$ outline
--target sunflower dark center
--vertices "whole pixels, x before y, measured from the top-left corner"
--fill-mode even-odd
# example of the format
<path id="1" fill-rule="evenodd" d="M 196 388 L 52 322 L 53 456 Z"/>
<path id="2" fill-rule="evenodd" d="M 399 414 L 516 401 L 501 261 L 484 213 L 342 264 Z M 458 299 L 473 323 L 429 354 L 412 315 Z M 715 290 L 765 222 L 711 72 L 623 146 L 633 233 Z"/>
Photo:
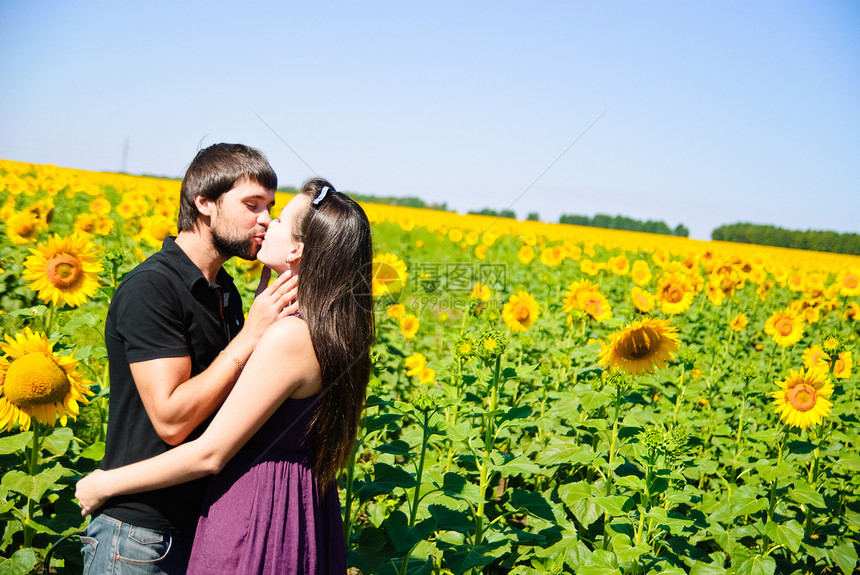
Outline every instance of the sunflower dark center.
<path id="1" fill-rule="evenodd" d="M 630 333 L 623 345 L 623 349 L 624 355 L 633 360 L 643 359 L 654 353 L 659 347 L 662 339 L 659 333 L 653 327 L 642 327 Z"/>
<path id="2" fill-rule="evenodd" d="M 787 336 L 791 334 L 793 330 L 793 325 L 791 320 L 787 319 L 782 319 L 777 323 L 776 327 L 776 331 L 783 337 Z"/>
<path id="3" fill-rule="evenodd" d="M 15 405 L 26 408 L 37 405 L 58 403 L 63 400 L 70 387 L 70 383 L 65 371 L 61 368 L 49 357 L 42 353 L 30 353 L 15 360 L 8 367 L 4 384 L 4 394 L 9 401 Z"/>
<path id="4" fill-rule="evenodd" d="M 522 322 L 528 320 L 530 316 L 530 312 L 527 306 L 521 304 L 516 311 L 516 317 L 518 321 Z"/>
<path id="5" fill-rule="evenodd" d="M 50 259 L 47 264 L 46 274 L 50 283 L 59 288 L 66 288 L 72 286 L 78 281 L 82 274 L 81 264 L 77 258 L 66 254 L 60 254 Z"/>
<path id="6" fill-rule="evenodd" d="M 399 277 L 396 269 L 392 266 L 383 263 L 379 265 L 375 271 L 374 277 L 379 282 L 385 284 L 397 281 Z"/>
<path id="7" fill-rule="evenodd" d="M 796 411 L 807 412 L 815 406 L 817 398 L 816 390 L 813 386 L 806 384 L 799 384 L 789 390 L 787 394 L 787 400 Z"/>
<path id="8" fill-rule="evenodd" d="M 666 293 L 666 297 L 665 299 L 671 303 L 676 303 L 680 302 L 683 298 L 684 294 L 684 290 L 682 287 L 673 284 L 667 288 Z"/>

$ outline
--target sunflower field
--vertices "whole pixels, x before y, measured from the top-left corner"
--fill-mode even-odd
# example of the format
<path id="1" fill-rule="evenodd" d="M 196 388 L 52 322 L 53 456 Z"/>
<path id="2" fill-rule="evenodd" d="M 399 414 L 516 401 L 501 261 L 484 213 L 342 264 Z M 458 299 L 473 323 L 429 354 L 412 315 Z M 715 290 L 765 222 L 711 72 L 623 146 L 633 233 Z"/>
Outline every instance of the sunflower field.
<path id="1" fill-rule="evenodd" d="M 860 258 L 583 227 L 365 204 L 375 234 L 374 286 L 377 326 L 373 373 L 355 455 L 339 479 L 350 564 L 355 574 L 575 573 L 581 575 L 646 574 L 855 574 L 860 538 L 860 466 L 856 361 L 860 328 Z M 109 392 L 103 326 L 111 295 L 124 276 L 174 232 L 180 182 L 0 161 L 0 327 L 0 518 L 0 573 L 77 573 L 81 568 L 76 535 L 86 524 L 73 497 L 76 479 L 96 468 L 103 454 Z M 249 304 L 261 268 L 253 262 L 231 261 L 226 265 Z M 278 193 L 277 210 L 290 198 Z"/>

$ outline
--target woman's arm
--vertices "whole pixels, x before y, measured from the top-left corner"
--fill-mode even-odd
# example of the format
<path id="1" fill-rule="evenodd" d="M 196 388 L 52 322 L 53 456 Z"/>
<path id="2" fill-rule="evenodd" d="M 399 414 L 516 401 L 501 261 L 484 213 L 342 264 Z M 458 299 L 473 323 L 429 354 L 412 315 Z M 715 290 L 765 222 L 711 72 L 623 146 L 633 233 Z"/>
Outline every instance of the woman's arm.
<path id="1" fill-rule="evenodd" d="M 113 470 L 96 472 L 77 482 L 76 494 L 84 514 L 92 512 L 114 496 L 143 492 L 175 485 L 218 472 L 260 428 L 283 402 L 301 388 L 320 387 L 320 370 L 311 342 L 307 324 L 298 318 L 288 317 L 272 325 L 265 333 L 249 359 L 235 386 L 207 429 L 198 439 L 178 446 L 158 456 Z"/>

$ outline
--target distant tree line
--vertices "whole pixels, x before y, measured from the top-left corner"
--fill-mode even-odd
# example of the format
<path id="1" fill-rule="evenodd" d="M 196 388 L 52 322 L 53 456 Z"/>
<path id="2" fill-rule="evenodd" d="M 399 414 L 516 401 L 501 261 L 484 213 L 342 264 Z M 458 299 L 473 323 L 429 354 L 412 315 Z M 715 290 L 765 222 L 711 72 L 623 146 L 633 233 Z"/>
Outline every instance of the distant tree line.
<path id="1" fill-rule="evenodd" d="M 429 203 L 417 197 L 411 196 L 398 197 L 392 196 L 378 196 L 346 192 L 350 197 L 359 202 L 363 202 L 383 204 L 406 207 L 419 208 L 448 211 L 447 202 L 439 203 Z"/>
<path id="2" fill-rule="evenodd" d="M 582 215 L 572 215 L 564 214 L 559 218 L 559 223 L 613 229 L 671 235 L 683 237 L 689 237 L 689 229 L 682 224 L 678 224 L 673 230 L 665 222 L 652 220 L 642 221 L 621 215 L 611 216 L 604 214 L 597 214 L 593 217 Z"/>
<path id="3" fill-rule="evenodd" d="M 418 197 L 408 196 L 404 197 L 386 196 L 377 196 L 346 191 L 347 195 L 356 201 L 361 202 L 382 204 L 407 207 L 420 208 L 448 211 L 447 203 L 428 203 Z M 278 191 L 290 194 L 296 194 L 299 190 L 293 186 L 283 186 L 278 188 Z"/>
<path id="4" fill-rule="evenodd" d="M 481 215 L 499 217 L 516 219 L 516 215 L 514 211 L 509 209 L 504 209 L 499 211 L 489 208 L 484 208 L 480 210 L 472 210 L 467 212 L 467 214 Z"/>
<path id="5" fill-rule="evenodd" d="M 743 243 L 828 252 L 856 255 L 860 255 L 860 234 L 809 230 L 804 231 L 783 229 L 772 225 L 764 225 L 740 222 L 739 223 L 723 225 L 713 230 L 711 236 L 713 240 Z"/>

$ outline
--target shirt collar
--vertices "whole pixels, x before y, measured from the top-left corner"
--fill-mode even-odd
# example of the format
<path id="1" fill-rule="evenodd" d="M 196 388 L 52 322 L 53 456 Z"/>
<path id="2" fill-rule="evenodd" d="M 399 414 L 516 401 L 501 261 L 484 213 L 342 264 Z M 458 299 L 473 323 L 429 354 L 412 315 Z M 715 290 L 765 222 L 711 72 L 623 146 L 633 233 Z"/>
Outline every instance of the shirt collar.
<path id="1" fill-rule="evenodd" d="M 175 236 L 169 236 L 163 241 L 162 252 L 165 256 L 169 265 L 179 274 L 190 290 L 193 290 L 195 286 L 202 282 L 206 285 L 212 285 L 206 279 L 201 270 L 193 262 L 177 243 Z M 221 267 L 218 272 L 215 284 L 222 288 L 226 288 L 232 285 L 232 277 Z"/>

